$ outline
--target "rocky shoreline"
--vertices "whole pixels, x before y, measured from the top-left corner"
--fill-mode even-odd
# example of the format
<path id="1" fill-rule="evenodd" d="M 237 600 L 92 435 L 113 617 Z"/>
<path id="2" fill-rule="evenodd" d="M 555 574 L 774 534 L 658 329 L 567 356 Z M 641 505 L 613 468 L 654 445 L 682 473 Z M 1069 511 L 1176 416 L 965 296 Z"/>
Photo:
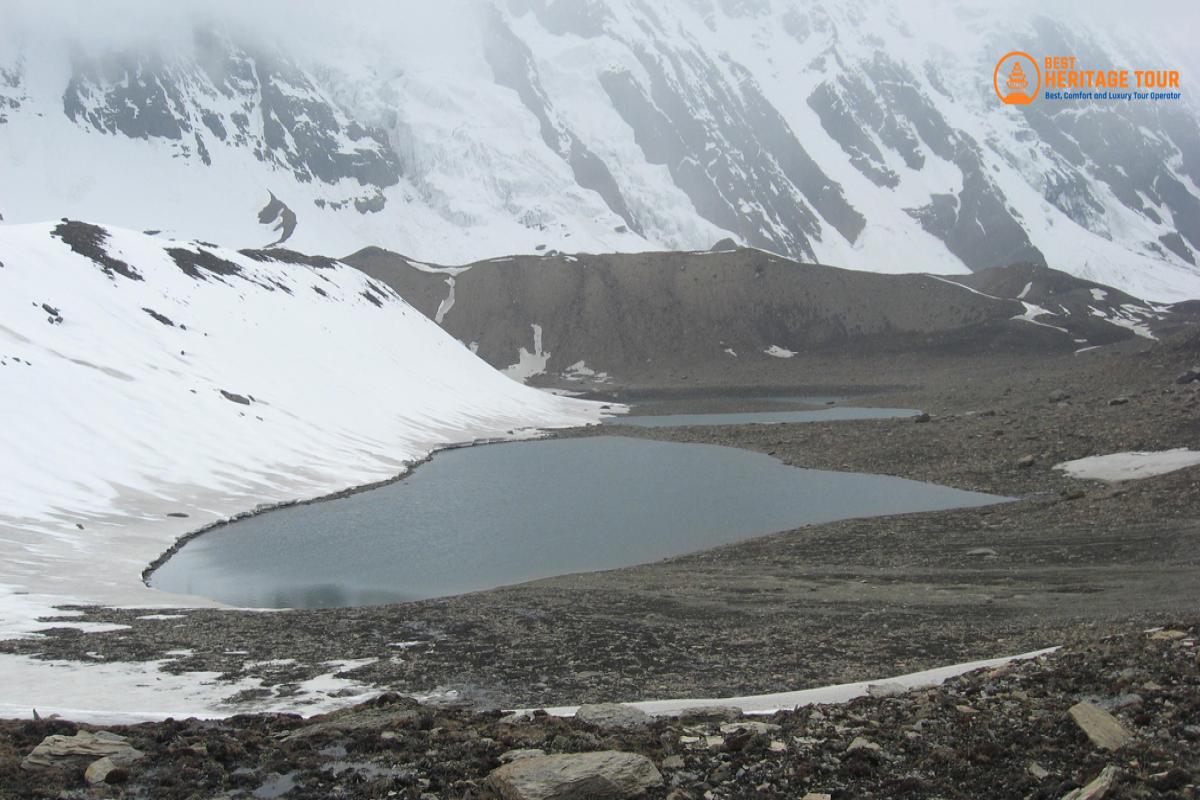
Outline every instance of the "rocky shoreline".
<path id="1" fill-rule="evenodd" d="M 1200 628 L 1194 620 L 1149 631 L 1130 629 L 1098 639 L 1079 639 L 1056 653 L 956 677 L 939 687 L 911 689 L 880 683 L 868 695 L 844 704 L 809 706 L 749 718 L 732 707 L 700 708 L 675 717 L 650 717 L 626 706 L 584 706 L 574 718 L 423 705 L 391 693 L 362 705 L 307 720 L 291 715 L 245 715 L 219 721 L 179 720 L 103 729 L 56 720 L 0 722 L 0 794 L 12 799 L 150 797 L 160 800 L 263 798 L 460 798 L 513 800 L 644 797 L 677 800 L 772 797 L 841 800 L 845 798 L 1196 798 L 1200 769 Z"/>

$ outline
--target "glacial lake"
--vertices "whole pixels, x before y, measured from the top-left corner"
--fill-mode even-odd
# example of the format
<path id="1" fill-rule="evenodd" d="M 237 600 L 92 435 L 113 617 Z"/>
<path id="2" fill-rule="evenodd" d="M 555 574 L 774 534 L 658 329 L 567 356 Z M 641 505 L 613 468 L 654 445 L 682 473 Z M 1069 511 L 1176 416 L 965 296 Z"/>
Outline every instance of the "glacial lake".
<path id="1" fill-rule="evenodd" d="M 767 455 L 715 445 L 673 443 L 616 436 L 593 436 L 468 447 L 440 452 L 401 481 L 339 499 L 278 509 L 219 527 L 189 541 L 150 577 L 152 587 L 172 592 L 197 595 L 244 607 L 338 607 L 399 602 L 465 593 L 550 576 L 635 565 L 808 524 L 841 519 L 993 504 L 1005 498 L 892 477 L 793 468 Z"/>

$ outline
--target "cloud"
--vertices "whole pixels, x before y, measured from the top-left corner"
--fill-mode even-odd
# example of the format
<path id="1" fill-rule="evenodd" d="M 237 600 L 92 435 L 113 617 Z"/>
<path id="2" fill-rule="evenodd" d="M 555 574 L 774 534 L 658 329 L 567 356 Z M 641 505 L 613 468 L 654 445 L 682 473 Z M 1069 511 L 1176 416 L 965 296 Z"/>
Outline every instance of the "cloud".
<path id="1" fill-rule="evenodd" d="M 300 54 L 335 55 L 349 47 L 374 49 L 383 54 L 407 47 L 435 59 L 444 58 L 445 47 L 462 48 L 482 5 L 507 5 L 506 0 L 221 0 L 0 0 L 0 33 L 40 40 L 54 36 L 85 47 L 119 48 L 148 46 L 175 48 L 189 47 L 194 26 L 217 21 L 241 37 L 254 36 Z M 1070 27 L 1082 27 L 1113 39 L 1132 42 L 1136 52 L 1146 52 L 1145 66 L 1183 66 L 1184 70 L 1200 77 L 1200 53 L 1194 45 L 1195 31 L 1200 30 L 1200 4 L 1192 0 L 1159 0 L 1138 6 L 1125 0 L 1001 0 L 861 0 L 868 12 L 886 9 L 896 18 L 914 20 L 935 43 L 948 18 L 978 17 L 1002 25 L 1014 25 L 1034 15 L 1048 16 Z M 798 0 L 772 0 L 776 8 L 800 4 Z M 628 0 L 606 0 L 615 4 Z M 847 0 L 825 0 L 831 4 Z"/>

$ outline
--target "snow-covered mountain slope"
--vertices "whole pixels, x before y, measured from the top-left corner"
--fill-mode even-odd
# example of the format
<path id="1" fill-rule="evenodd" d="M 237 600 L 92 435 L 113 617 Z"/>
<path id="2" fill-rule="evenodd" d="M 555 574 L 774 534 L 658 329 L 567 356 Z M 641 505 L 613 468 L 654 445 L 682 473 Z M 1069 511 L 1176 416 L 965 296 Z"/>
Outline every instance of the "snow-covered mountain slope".
<path id="1" fill-rule="evenodd" d="M 396 475 L 409 463 L 448 443 L 529 435 L 531 426 L 581 425 L 599 419 L 598 405 L 552 396 L 520 385 L 492 369 L 386 287 L 344 264 L 274 251 L 283 261 L 77 222 L 0 226 L 0 510 L 0 632 L 12 632 L 16 592 L 31 592 L 22 603 L 39 611 L 63 602 L 168 603 L 172 598 L 141 585 L 142 571 L 187 531 L 258 505 L 317 496 Z"/>
<path id="2" fill-rule="evenodd" d="M 638 0 L 452 0 L 360 14 L 314 11 L 320 36 L 273 24 L 268 34 L 211 17 L 159 47 L 116 37 L 79 45 L 79 26 L 53 34 L 32 14 L 17 15 L 0 34 L 0 210 L 8 222 L 79 216 L 243 247 L 282 241 L 307 252 L 348 253 L 371 243 L 444 264 L 546 248 L 580 252 L 704 249 L 722 237 L 801 260 L 886 272 L 960 272 L 1020 262 L 1047 265 L 1157 301 L 1200 296 L 1200 142 L 1196 109 L 1191 102 L 1064 103 L 1002 106 L 992 92 L 995 59 L 1011 50 L 1076 56 L 1087 66 L 1179 66 L 1167 47 L 1101 23 L 1046 16 L 1036 4 L 895 3 L 884 0 L 688 0 L 661 5 Z"/>

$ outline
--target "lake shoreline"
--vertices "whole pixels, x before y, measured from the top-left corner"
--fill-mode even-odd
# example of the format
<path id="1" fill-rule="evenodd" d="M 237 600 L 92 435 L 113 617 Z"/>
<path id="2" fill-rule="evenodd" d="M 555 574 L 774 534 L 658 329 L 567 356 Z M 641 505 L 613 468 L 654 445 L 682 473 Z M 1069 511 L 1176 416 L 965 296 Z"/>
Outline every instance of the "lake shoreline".
<path id="1" fill-rule="evenodd" d="M 81 620 L 131 626 L 115 633 L 51 629 L 41 639 L 0 641 L 0 651 L 71 661 L 153 661 L 173 675 L 199 670 L 261 681 L 261 689 L 240 698 L 246 711 L 289 695 L 296 685 L 328 671 L 327 661 L 366 660 L 344 673 L 368 687 L 449 697 L 479 707 L 528 707 L 605 700 L 744 695 L 846 682 L 1046 647 L 1082 634 L 1160 623 L 1193 604 L 1200 588 L 1200 573 L 1189 548 L 1200 498 L 1196 468 L 1119 486 L 1072 479 L 1051 468 L 1056 461 L 1104 452 L 1187 446 L 1198 426 L 1195 390 L 1172 382 L 1194 356 L 1160 347 L 1150 353 L 993 364 L 940 360 L 890 373 L 883 362 L 844 365 L 838 380 L 873 392 L 882 384 L 907 386 L 871 395 L 874 403 L 929 409 L 931 423 L 908 420 L 688 429 L 570 429 L 555 436 L 625 435 L 731 445 L 772 455 L 794 466 L 888 474 L 1025 499 L 996 508 L 914 514 L 813 526 L 637 567 L 547 579 L 529 584 L 403 605 L 263 614 L 225 609 L 164 609 L 183 620 L 147 620 L 148 609 L 83 608 Z M 1059 402 L 1047 398 L 1059 390 L 1072 396 Z"/>
<path id="2" fill-rule="evenodd" d="M 764 454 L 716 444 L 671 442 L 612 434 L 590 437 L 554 437 L 445 452 L 407 473 L 405 480 L 303 508 L 282 508 L 216 530 L 161 565 L 151 586 L 174 594 L 207 597 L 236 607 L 297 609 L 379 605 L 454 596 L 569 574 L 624 568 L 659 561 L 794 528 L 836 520 L 980 506 L 1012 500 L 888 476 L 840 471 L 798 469 Z"/>

